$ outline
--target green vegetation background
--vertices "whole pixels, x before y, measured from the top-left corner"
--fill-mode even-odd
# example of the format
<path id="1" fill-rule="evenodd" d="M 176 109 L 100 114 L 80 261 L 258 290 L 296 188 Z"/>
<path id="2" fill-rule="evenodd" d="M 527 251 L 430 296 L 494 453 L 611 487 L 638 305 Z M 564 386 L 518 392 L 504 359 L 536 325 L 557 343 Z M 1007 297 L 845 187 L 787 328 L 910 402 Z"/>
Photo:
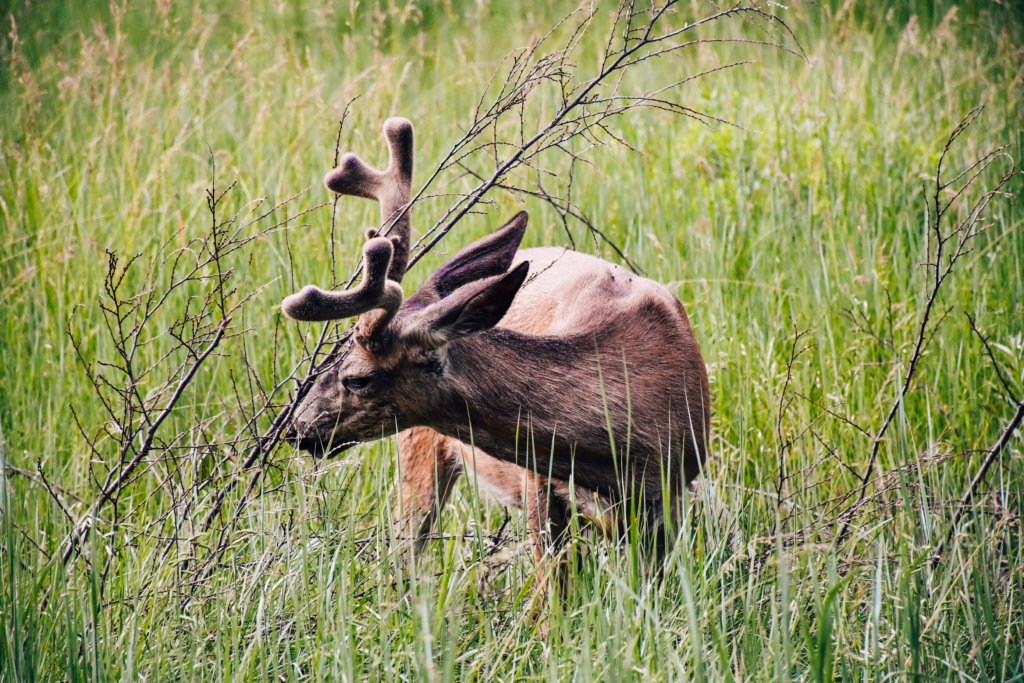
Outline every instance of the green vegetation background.
<path id="1" fill-rule="evenodd" d="M 417 127 L 417 169 L 430 168 L 450 145 L 502 55 L 537 38 L 574 6 L 451 0 L 438 3 L 164 2 L 119 4 L 21 1 L 3 4 L 0 49 L 0 439 L 3 498 L 0 556 L 0 680 L 166 679 L 607 680 L 905 678 L 1005 680 L 1024 677 L 1024 555 L 1021 544 L 1022 441 L 1015 437 L 938 565 L 926 560 L 976 468 L 1012 413 L 965 312 L 987 333 L 1019 395 L 1024 387 L 1024 213 L 1008 200 L 992 204 L 989 229 L 963 261 L 939 301 L 951 311 L 929 348 L 917 381 L 882 449 L 878 472 L 893 472 L 849 544 L 833 548 L 834 499 L 854 486 L 871 441 L 819 406 L 876 430 L 896 393 L 923 304 L 927 187 L 948 132 L 974 106 L 987 107 L 953 152 L 953 167 L 975 159 L 994 145 L 1021 143 L 1024 16 L 1016 3 L 827 2 L 773 9 L 791 25 L 809 60 L 765 49 L 728 49 L 757 63 L 710 76 L 679 91 L 681 101 L 742 126 L 703 126 L 653 110 L 622 119 L 617 132 L 639 151 L 600 149 L 578 179 L 576 200 L 650 276 L 669 285 L 686 305 L 710 369 L 716 440 L 707 474 L 724 514 L 705 499 L 693 501 L 682 541 L 659 582 L 637 569 L 628 547 L 588 541 L 570 597 L 552 600 L 544 619 L 531 612 L 529 553 L 493 554 L 484 542 L 505 516 L 463 482 L 442 524 L 451 539 L 428 546 L 411 581 L 401 584 L 387 544 L 395 465 L 391 444 L 367 446 L 324 472 L 295 454 L 246 518 L 229 562 L 188 598 L 172 561 L 156 562 L 161 546 L 143 540 L 119 552 L 100 596 L 98 569 L 58 561 L 68 524 L 41 484 L 40 469 L 76 512 L 95 494 L 85 444 L 71 421 L 70 404 L 92 428 L 104 421 L 64 330 L 73 311 L 89 357 L 111 353 L 97 305 L 108 249 L 150 255 L 180 228 L 203 231 L 213 156 L 219 184 L 237 180 L 232 207 L 261 196 L 277 201 L 311 187 L 288 211 L 326 201 L 320 180 L 333 161 L 337 124 L 346 103 L 357 94 L 341 144 L 381 164 L 380 124 L 389 114 L 410 117 Z M 234 264 L 248 288 L 269 281 L 245 344 L 258 367 L 269 368 L 274 346 L 258 330 L 272 329 L 280 300 L 306 281 L 327 284 L 329 207 L 300 227 L 262 241 L 251 260 Z M 471 216 L 407 280 L 407 293 L 444 257 L 523 205 L 498 194 L 486 216 Z M 333 248 L 343 271 L 356 264 L 363 227 L 377 223 L 375 205 L 346 199 Z M 229 387 L 228 360 L 217 360 L 189 397 L 182 420 L 215 413 Z M 653 81 L 719 63 L 727 49 L 705 48 L 637 75 Z M 526 245 L 566 243 L 559 219 L 543 204 L 526 201 L 532 219 Z M 810 349 L 794 363 L 791 390 L 805 396 L 778 417 L 795 328 L 809 330 Z M 779 445 L 788 440 L 789 498 L 781 507 L 773 500 Z M 294 362 L 301 338 L 319 331 L 291 324 L 277 348 Z M 428 226 L 444 207 L 438 200 L 418 208 L 413 225 Z M 600 47 L 597 29 L 582 48 L 581 74 Z M 709 13 L 709 4 L 682 4 L 679 21 Z M 613 258 L 575 228 L 578 248 Z"/>

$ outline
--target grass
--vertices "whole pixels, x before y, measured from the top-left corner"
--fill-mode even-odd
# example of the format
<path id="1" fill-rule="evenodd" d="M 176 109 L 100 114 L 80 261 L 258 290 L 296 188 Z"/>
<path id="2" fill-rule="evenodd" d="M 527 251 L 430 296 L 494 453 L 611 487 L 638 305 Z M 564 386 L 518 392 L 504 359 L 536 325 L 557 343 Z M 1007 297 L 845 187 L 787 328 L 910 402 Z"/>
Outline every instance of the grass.
<path id="1" fill-rule="evenodd" d="M 396 475 L 394 444 L 386 440 L 320 467 L 284 447 L 233 534 L 226 559 L 197 585 L 178 555 L 163 556 L 161 483 L 148 474 L 119 505 L 121 525 L 89 536 L 83 559 L 64 566 L 59 557 L 70 526 L 46 485 L 77 515 L 96 497 L 95 465 L 68 406 L 91 433 L 106 421 L 65 332 L 70 317 L 87 358 L 109 360 L 113 351 L 98 304 L 109 249 L 144 256 L 125 283 L 138 288 L 164 242 L 208 229 L 205 196 L 214 162 L 219 187 L 238 181 L 225 203 L 230 213 L 259 196 L 276 202 L 313 187 L 274 215 L 314 207 L 327 199 L 319 180 L 333 162 L 338 117 L 356 94 L 341 143 L 379 163 L 381 120 L 400 113 L 417 124 L 418 169 L 429 169 L 451 143 L 501 56 L 541 35 L 571 8 L 450 0 L 438 4 L 158 3 L 154 6 L 52 1 L 7 6 L 0 50 L 0 478 L 0 680 L 210 679 L 556 680 L 901 679 L 1021 680 L 1024 676 L 1024 549 L 1021 544 L 1022 445 L 1013 438 L 935 564 L 930 553 L 949 530 L 956 502 L 1013 413 L 993 366 L 964 312 L 983 330 L 1018 397 L 1024 390 L 1024 213 L 1009 200 L 991 203 L 989 225 L 943 288 L 937 305 L 948 312 L 880 449 L 876 483 L 847 543 L 834 543 L 837 499 L 855 488 L 872 446 L 845 418 L 874 433 L 897 394 L 926 301 L 926 188 L 949 132 L 976 105 L 986 109 L 951 152 L 950 166 L 962 167 L 995 145 L 1022 142 L 1024 18 L 1012 2 L 796 4 L 782 13 L 809 55 L 807 61 L 767 49 L 728 48 L 758 62 L 698 81 L 679 93 L 684 102 L 743 126 L 703 126 L 650 110 L 619 120 L 617 132 L 642 153 L 605 147 L 580 174 L 575 199 L 650 277 L 670 285 L 687 307 L 712 378 L 715 441 L 703 495 L 692 501 L 660 581 L 643 571 L 629 546 L 581 539 L 570 595 L 533 612 L 530 554 L 516 551 L 523 523 L 515 512 L 494 544 L 506 513 L 462 481 L 436 541 L 407 568 L 396 563 L 389 544 Z M 362 227 L 377 222 L 371 203 L 348 199 L 341 205 L 335 243 L 326 249 L 330 207 L 315 209 L 304 226 L 273 233 L 228 263 L 246 292 L 266 283 L 243 323 L 253 331 L 224 345 L 172 419 L 181 426 L 215 415 L 208 438 L 231 429 L 231 376 L 243 348 L 262 377 L 296 361 L 320 328 L 287 325 L 272 339 L 280 300 L 306 282 L 324 283 L 334 258 L 343 273 L 357 262 Z M 407 292 L 450 252 L 493 227 L 522 204 L 498 194 L 485 216 L 470 216 L 408 278 Z M 549 208 L 531 201 L 527 246 L 565 243 L 560 221 Z M 713 46 L 637 74 L 640 81 L 717 63 L 728 53 Z M 428 226 L 445 205 L 436 199 L 418 207 L 413 226 Z M 599 48 L 599 30 L 582 46 L 581 69 Z M 574 228 L 579 249 L 614 257 Z M 158 336 L 143 354 L 154 359 L 167 340 Z M 695 2 L 679 19 L 709 11 Z M 787 475 L 777 502 L 780 461 Z"/>

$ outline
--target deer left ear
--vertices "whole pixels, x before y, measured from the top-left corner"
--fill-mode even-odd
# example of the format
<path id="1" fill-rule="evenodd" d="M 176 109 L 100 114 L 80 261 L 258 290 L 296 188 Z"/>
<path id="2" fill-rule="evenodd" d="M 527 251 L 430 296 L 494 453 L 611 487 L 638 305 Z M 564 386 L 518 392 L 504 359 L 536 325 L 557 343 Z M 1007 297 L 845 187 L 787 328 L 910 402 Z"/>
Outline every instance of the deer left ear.
<path id="1" fill-rule="evenodd" d="M 470 283 L 460 288 L 444 299 L 418 312 L 415 317 L 416 322 L 408 332 L 426 346 L 439 347 L 453 340 L 482 332 L 492 328 L 504 317 L 527 276 L 529 269 L 529 262 L 523 262 L 505 274 Z"/>
<path id="2" fill-rule="evenodd" d="M 447 297 L 459 288 L 477 280 L 505 273 L 509 269 L 527 227 L 528 215 L 525 211 L 521 211 L 501 228 L 473 243 L 459 252 L 430 277 L 428 281 L 441 298 Z"/>

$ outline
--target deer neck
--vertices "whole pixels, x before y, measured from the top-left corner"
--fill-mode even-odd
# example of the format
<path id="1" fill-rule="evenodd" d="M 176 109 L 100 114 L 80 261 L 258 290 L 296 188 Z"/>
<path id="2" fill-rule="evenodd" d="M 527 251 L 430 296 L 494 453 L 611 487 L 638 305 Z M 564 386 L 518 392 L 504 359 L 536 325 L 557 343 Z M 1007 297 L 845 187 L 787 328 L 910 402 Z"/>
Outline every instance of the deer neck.
<path id="1" fill-rule="evenodd" d="M 514 460 L 526 451 L 572 453 L 585 457 L 586 452 L 597 449 L 608 452 L 608 434 L 605 407 L 609 408 L 613 423 L 619 422 L 614 415 L 619 412 L 618 390 L 601 381 L 607 375 L 599 370 L 603 360 L 596 350 L 596 340 L 528 335 L 505 329 L 495 329 L 486 333 L 452 342 L 447 349 L 446 388 L 441 420 L 431 426 L 466 443 L 472 443 L 499 459 Z M 571 464 L 563 457 L 556 456 L 552 474 L 568 474 Z"/>

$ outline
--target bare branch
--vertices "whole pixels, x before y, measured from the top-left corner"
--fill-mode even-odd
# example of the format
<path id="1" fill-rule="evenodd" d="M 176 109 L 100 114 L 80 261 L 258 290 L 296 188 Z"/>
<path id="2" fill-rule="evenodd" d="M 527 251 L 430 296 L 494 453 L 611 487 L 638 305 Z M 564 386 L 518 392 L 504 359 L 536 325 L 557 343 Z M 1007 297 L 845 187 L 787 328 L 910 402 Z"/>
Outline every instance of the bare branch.
<path id="1" fill-rule="evenodd" d="M 926 289 L 924 308 L 917 326 L 918 330 L 902 382 L 896 397 L 874 435 L 868 462 L 862 475 L 855 501 L 841 517 L 845 520 L 835 542 L 840 544 L 846 540 L 852 517 L 850 513 L 864 501 L 884 439 L 911 388 L 921 361 L 930 342 L 948 311 L 934 324 L 932 318 L 943 286 L 958 262 L 968 252 L 967 245 L 980 234 L 984 212 L 992 198 L 1006 195 L 1003 189 L 1010 180 L 1020 172 L 1004 152 L 1006 146 L 997 147 L 967 168 L 975 170 L 954 197 L 959 199 L 976 181 L 982 171 L 998 158 L 1009 160 L 1010 166 L 991 188 L 983 192 L 968 208 L 964 219 L 948 228 L 949 214 L 954 201 L 944 202 L 942 192 L 968 172 L 960 172 L 951 182 L 943 178 L 943 167 L 947 156 L 955 142 L 979 116 L 984 107 L 978 107 L 969 112 L 957 125 L 947 138 L 936 168 L 933 193 L 928 210 L 929 261 L 925 264 L 929 271 L 928 285 Z M 945 257 L 946 246 L 951 244 L 952 253 Z"/>

